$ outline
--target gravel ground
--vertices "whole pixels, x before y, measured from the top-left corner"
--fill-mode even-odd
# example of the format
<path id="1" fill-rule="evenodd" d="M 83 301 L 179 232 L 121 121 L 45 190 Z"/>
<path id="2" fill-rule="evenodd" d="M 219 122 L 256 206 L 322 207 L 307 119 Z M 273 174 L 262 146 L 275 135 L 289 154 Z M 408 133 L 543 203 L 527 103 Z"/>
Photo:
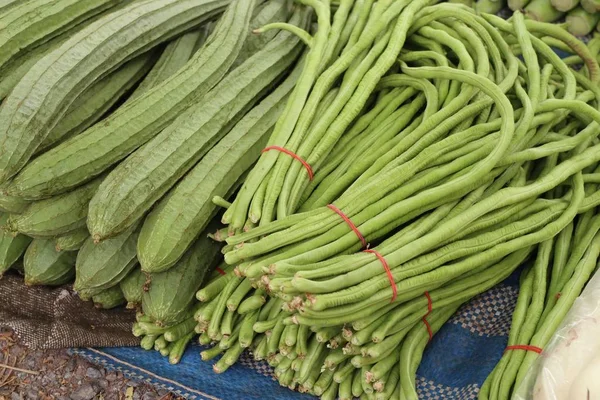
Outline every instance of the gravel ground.
<path id="1" fill-rule="evenodd" d="M 154 387 L 127 379 L 120 372 L 110 371 L 90 363 L 81 357 L 69 355 L 66 350 L 30 350 L 16 343 L 10 331 L 0 331 L 0 400 L 90 400 L 94 399 L 115 400 L 169 400 L 184 399 L 162 390 L 157 391 Z M 2 368 L 7 365 L 15 368 Z"/>

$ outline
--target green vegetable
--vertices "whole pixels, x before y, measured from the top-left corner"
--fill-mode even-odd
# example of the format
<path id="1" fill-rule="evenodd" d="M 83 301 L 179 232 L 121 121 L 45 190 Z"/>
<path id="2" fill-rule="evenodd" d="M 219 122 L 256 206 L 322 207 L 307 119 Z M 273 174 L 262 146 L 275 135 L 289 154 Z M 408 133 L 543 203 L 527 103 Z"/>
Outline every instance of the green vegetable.
<path id="1" fill-rule="evenodd" d="M 296 74 L 292 73 L 289 78 L 267 97 L 244 116 L 221 141 L 206 154 L 203 158 L 164 199 L 160 201 L 144 222 L 138 244 L 139 259 L 144 268 L 151 271 L 156 268 L 167 268 L 178 260 L 189 246 L 205 228 L 217 208 L 212 202 L 213 196 L 224 196 L 232 190 L 234 184 L 243 173 L 247 169 L 255 162 L 261 149 L 265 146 L 266 140 L 282 110 L 289 92 L 294 88 Z M 185 200 L 193 193 L 197 194 L 196 201 L 190 202 Z"/>
<path id="2" fill-rule="evenodd" d="M 81 25 L 86 25 L 90 22 L 84 21 L 85 22 L 62 34 L 43 43 L 27 52 L 19 54 L 19 56 L 14 58 L 13 62 L 9 63 L 4 66 L 4 70 L 0 84 L 0 98 L 4 99 L 11 91 L 28 71 L 40 60 L 48 54 L 62 45 L 72 35 L 79 30 Z"/>
<path id="3" fill-rule="evenodd" d="M 1 214 L 0 219 L 0 278 L 6 271 L 12 267 L 23 254 L 31 242 L 32 239 L 24 235 L 13 235 L 5 231 L 5 226 L 9 217 L 9 214 Z"/>
<path id="4" fill-rule="evenodd" d="M 105 309 L 111 309 L 119 306 L 125 303 L 125 298 L 119 284 L 110 288 L 104 290 L 93 296 L 92 299 L 95 307 Z"/>
<path id="5" fill-rule="evenodd" d="M 34 237 L 49 238 L 64 235 L 85 227 L 85 223 L 88 211 L 88 204 L 93 195 L 97 190 L 102 178 L 99 178 L 89 183 L 88 183 L 73 191 L 47 199 L 34 202 L 29 205 L 26 210 L 19 214 L 11 216 L 7 223 L 8 228 L 13 232 L 19 232 Z"/>
<path id="6" fill-rule="evenodd" d="M 84 297 L 89 297 L 101 292 L 116 285 L 127 276 L 137 263 L 135 248 L 138 236 L 138 231 L 135 226 L 120 235 L 100 243 L 95 243 L 91 237 L 86 240 L 80 250 L 77 256 L 76 269 L 76 277 L 74 285 L 74 289 L 82 293 Z"/>
<path id="7" fill-rule="evenodd" d="M 75 99 L 97 80 L 128 60 L 147 51 L 159 43 L 172 37 L 205 19 L 209 18 L 225 4 L 225 0 L 206 0 L 201 2 L 188 0 L 147 0 L 133 3 L 96 21 L 75 34 L 60 47 L 49 54 L 32 67 L 4 101 L 0 110 L 0 134 L 5 138 L 2 143 L 0 161 L 0 182 L 5 182 L 22 169 Z"/>
<path id="8" fill-rule="evenodd" d="M 147 75 L 138 86 L 132 95 L 127 99 L 130 101 L 141 96 L 149 90 L 157 86 L 178 72 L 189 60 L 192 57 L 194 48 L 197 42 L 201 40 L 203 32 L 199 29 L 185 34 L 167 44 L 159 59 Z"/>
<path id="9" fill-rule="evenodd" d="M 565 12 L 571 10 L 577 6 L 580 2 L 579 0 L 551 0 L 551 3 L 553 7 L 559 11 Z"/>
<path id="10" fill-rule="evenodd" d="M 145 213 L 202 157 L 221 139 L 226 135 L 237 122 L 259 99 L 261 94 L 275 82 L 278 76 L 288 69 L 300 50 L 299 41 L 284 31 L 262 49 L 229 74 L 196 105 L 191 107 L 162 132 L 130 156 L 110 173 L 90 205 L 88 225 L 93 236 L 100 240 L 120 232 Z M 293 23 L 303 24 L 305 17 L 297 13 Z M 139 171 L 134 177 L 127 171 L 131 170 Z M 153 267 L 144 265 L 144 269 Z"/>
<path id="11" fill-rule="evenodd" d="M 12 214 L 20 214 L 26 210 L 30 203 L 23 199 L 10 196 L 0 193 L 0 211 Z"/>
<path id="12" fill-rule="evenodd" d="M 477 12 L 484 13 L 490 13 L 495 14 L 502 10 L 507 5 L 505 0 L 476 0 L 474 7 Z"/>
<path id="13" fill-rule="evenodd" d="M 417 399 L 416 386 L 416 371 L 423 353 L 424 349 L 428 342 L 428 334 L 423 324 L 417 324 L 409 333 L 401 348 L 400 361 L 400 381 L 408 383 L 402 386 L 402 390 L 406 399 Z M 431 328 L 434 333 L 438 331 L 446 320 L 457 310 L 458 306 L 449 306 L 432 312 L 429 318 L 431 321 Z"/>
<path id="14" fill-rule="evenodd" d="M 95 123 L 105 115 L 108 110 L 144 76 L 155 62 L 155 52 L 151 51 L 134 59 L 100 80 L 80 95 L 67 111 L 65 115 L 48 134 L 44 141 L 39 145 L 38 152 L 43 152 L 80 133 Z"/>
<path id="15" fill-rule="evenodd" d="M 509 8 L 514 11 L 521 10 L 531 1 L 529 0 L 508 0 L 507 3 Z"/>
<path id="16" fill-rule="evenodd" d="M 399 66 L 376 80 L 378 70 L 358 75 L 379 60 L 374 47 L 389 49 L 395 27 L 382 27 L 358 62 L 341 52 L 331 65 L 343 59 L 353 65 L 339 64 L 335 73 L 324 68 L 322 85 L 308 85 L 308 101 L 292 95 L 272 137 L 313 166 L 319 183 L 309 183 L 302 164 L 286 153 L 270 164 L 264 154 L 232 203 L 218 200 L 226 209 L 222 221 L 230 227 L 213 236 L 226 241 L 225 260 L 236 272 L 217 277 L 196 294 L 205 305 L 196 317 L 205 342 L 213 338 L 236 359 L 230 337 L 237 335 L 241 348 L 253 341 L 255 359 L 267 359 L 280 383 L 329 398 L 356 396 L 416 399 L 415 375 L 427 342 L 462 303 L 503 280 L 532 254 L 538 254 L 531 273 L 527 315 L 516 313 L 512 340 L 544 344 L 563 314 L 548 288 L 570 287 L 567 303 L 575 296 L 597 258 L 595 240 L 600 224 L 594 213 L 600 201 L 595 174 L 600 161 L 597 138 L 600 133 L 600 113 L 596 112 L 598 71 L 594 48 L 588 48 L 561 28 L 525 19 L 519 11 L 508 21 L 442 3 L 422 10 L 405 35 L 411 46 L 399 53 Z M 482 390 L 493 398 L 508 398 L 538 354 L 506 352 L 507 363 Z M 574 73 L 549 46 L 570 50 L 586 67 Z M 299 32 L 314 50 L 320 28 L 331 29 L 328 36 L 335 37 L 328 18 L 319 19 L 315 37 Z M 549 273 L 552 245 L 558 235 L 561 244 L 556 254 L 556 272 Z M 352 12 L 340 1 L 333 21 L 349 19 Z M 368 21 L 378 20 L 376 10 L 363 3 Z M 398 20 L 412 16 L 417 6 L 411 1 Z M 328 65 L 325 46 L 315 58 Z M 214 370 L 221 373 L 229 364 L 220 360 Z M 333 203 L 356 228 L 329 207 Z M 360 251 L 370 242 L 377 254 Z M 357 45 L 348 35 L 347 54 Z M 349 71 L 338 81 L 334 80 L 346 67 Z M 349 81 L 355 71 L 358 82 Z M 429 334 L 423 319 L 433 328 Z M 377 56 L 367 61 L 370 50 Z M 302 212 L 294 214 L 303 200 Z M 301 108 L 290 112 L 293 103 Z"/>
<path id="17" fill-rule="evenodd" d="M 583 36 L 588 34 L 593 31 L 596 26 L 600 20 L 600 15 L 598 12 L 590 13 L 585 10 L 581 7 L 578 7 L 573 9 L 567 14 L 566 19 L 567 27 L 570 33 L 577 36 Z"/>
<path id="18" fill-rule="evenodd" d="M 119 283 L 124 296 L 127 301 L 127 308 L 136 308 L 141 305 L 144 288 L 146 281 L 146 275 L 142 273 L 141 269 L 134 267 L 132 271 Z"/>
<path id="19" fill-rule="evenodd" d="M 4 75 L 7 64 L 20 55 L 56 36 L 60 35 L 68 29 L 97 14 L 118 4 L 121 0 L 34 0 L 24 2 L 18 7 L 11 7 L 10 11 L 2 15 L 0 20 L 3 28 L 0 34 L 0 75 Z"/>
<path id="20" fill-rule="evenodd" d="M 472 7 L 474 3 L 474 0 L 448 0 L 449 3 L 453 3 L 466 5 L 467 6 Z"/>
<path id="21" fill-rule="evenodd" d="M 581 0 L 581 6 L 589 13 L 597 13 L 600 9 L 600 1 L 596 0 Z"/>
<path id="22" fill-rule="evenodd" d="M 154 347 L 159 336 L 157 335 L 146 335 L 141 339 L 140 343 L 140 347 L 141 347 L 145 350 L 150 350 Z"/>
<path id="23" fill-rule="evenodd" d="M 104 11 L 94 15 L 73 26 L 71 25 L 68 30 L 48 40 L 29 48 L 28 51 L 18 53 L 16 57 L 12 57 L 11 61 L 3 66 L 2 77 L 0 80 L 0 99 L 5 98 L 27 72 L 40 60 L 48 54 L 58 48 L 72 36 L 90 24 L 126 6 L 128 1 L 120 1 Z"/>
<path id="24" fill-rule="evenodd" d="M 274 0 L 265 2 L 256 6 L 249 25 L 249 29 L 251 33 L 247 37 L 243 45 L 237 58 L 231 68 L 236 68 L 255 53 L 267 45 L 277 34 L 277 30 L 270 31 L 258 34 L 256 30 L 270 23 L 278 22 L 287 20 L 291 11 L 290 2 L 286 0 Z"/>
<path id="25" fill-rule="evenodd" d="M 323 10 L 316 9 L 319 21 L 319 28 L 314 37 L 309 55 L 307 56 L 304 71 L 268 144 L 281 146 L 295 153 L 315 168 L 319 163 L 318 159 L 313 160 L 308 155 L 317 142 L 330 144 L 335 142 L 360 110 L 370 95 L 370 90 L 353 90 L 361 81 L 359 77 L 365 75 L 374 82 L 378 81 L 382 73 L 390 68 L 397 56 L 395 49 L 400 49 L 406 36 L 402 33 L 409 27 L 403 21 L 408 20 L 426 3 L 417 1 L 410 4 L 394 26 L 395 31 L 382 36 L 367 58 L 354 69 L 349 69 L 344 93 L 337 96 L 328 109 L 325 117 L 309 131 L 316 106 L 329 90 L 331 85 L 348 67 L 356 57 L 371 46 L 380 32 L 404 9 L 405 2 L 394 2 L 379 21 L 377 14 L 381 9 L 374 10 L 374 16 L 369 20 L 373 25 L 366 35 L 361 36 L 353 50 L 342 54 L 323 75 L 321 81 L 317 82 L 314 90 L 310 91 L 320 69 L 319 65 L 327 66 L 329 53 L 322 54 L 327 45 L 327 38 L 330 27 L 329 14 Z M 292 157 L 281 157 L 279 152 L 267 152 L 262 155 L 236 199 L 236 207 L 228 209 L 226 220 L 231 222 L 232 228 L 241 229 L 248 218 L 248 208 L 254 194 L 269 171 L 274 170 L 268 181 L 276 183 L 268 187 L 265 197 L 261 219 L 265 223 L 272 220 L 278 202 L 277 212 L 278 218 L 287 215 L 292 207 L 288 203 L 291 187 L 298 177 L 298 185 L 306 185 L 308 174 L 302 163 L 294 162 Z M 340 113 L 352 92 L 354 92 L 353 106 L 344 108 L 345 112 Z M 314 149 L 314 153 L 317 158 L 323 158 L 329 150 Z M 335 28 L 341 32 L 343 28 L 344 18 L 334 21 Z M 374 63 L 372 73 L 366 73 Z M 369 82 L 363 82 L 363 86 L 372 86 Z M 393 36 L 392 44 L 384 50 Z M 330 126 L 334 119 L 338 120 L 334 126 Z"/>
<path id="26" fill-rule="evenodd" d="M 68 251 L 79 250 L 90 236 L 87 227 L 83 227 L 67 234 L 63 236 L 56 238 L 56 251 Z"/>
<path id="27" fill-rule="evenodd" d="M 9 192 L 22 196 L 35 197 L 46 196 L 51 193 L 61 193 L 86 182 L 126 156 L 164 129 L 182 112 L 200 99 L 221 80 L 233 62 L 241 44 L 240 37 L 245 37 L 246 33 L 232 19 L 236 14 L 230 11 L 224 17 L 205 45 L 181 70 L 158 86 L 121 108 L 101 123 L 42 155 L 28 165 L 10 186 Z M 217 10 L 217 4 L 225 4 L 224 0 L 204 0 L 205 7 L 212 6 Z"/>
<path id="28" fill-rule="evenodd" d="M 218 253 L 219 247 L 206 238 L 200 238 L 174 267 L 165 272 L 151 274 L 149 289 L 143 293 L 142 302 L 143 313 L 150 317 L 158 324 L 162 326 L 171 326 L 180 322 L 184 318 L 193 302 L 195 294 L 204 280 Z"/>
<path id="29" fill-rule="evenodd" d="M 188 334 L 184 337 L 173 343 L 173 346 L 169 350 L 169 363 L 174 365 L 179 363 L 184 353 L 187 346 L 193 337 L 194 336 L 193 332 Z"/>
<path id="30" fill-rule="evenodd" d="M 75 274 L 75 266 L 76 252 L 56 252 L 53 240 L 35 239 L 30 244 L 25 252 L 23 264 L 24 264 L 25 285 L 41 285 L 58 286 L 70 282 L 73 278 Z"/>
<path id="31" fill-rule="evenodd" d="M 525 14 L 529 17 L 537 21 L 546 22 L 553 22 L 561 18 L 564 14 L 563 12 L 554 8 L 551 3 L 551 0 L 531 0 L 524 8 Z"/>
<path id="32" fill-rule="evenodd" d="M 169 328 L 165 330 L 164 336 L 165 340 L 170 342 L 174 342 L 179 340 L 187 335 L 193 331 L 196 323 L 193 317 L 191 317 L 174 326 Z"/>
<path id="33" fill-rule="evenodd" d="M 0 3 L 0 13 L 5 14 L 12 8 L 16 6 L 21 5 L 21 1 L 19 0 L 1 0 Z"/>

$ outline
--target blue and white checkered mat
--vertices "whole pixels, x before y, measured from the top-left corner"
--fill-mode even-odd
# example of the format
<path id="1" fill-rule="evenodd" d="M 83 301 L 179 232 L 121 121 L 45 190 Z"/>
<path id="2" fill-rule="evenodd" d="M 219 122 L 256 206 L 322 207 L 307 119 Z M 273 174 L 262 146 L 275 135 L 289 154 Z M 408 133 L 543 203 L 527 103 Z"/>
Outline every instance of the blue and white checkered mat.
<path id="1" fill-rule="evenodd" d="M 506 281 L 464 305 L 446 324 L 438 333 L 425 352 L 418 374 L 417 384 L 420 398 L 427 400 L 467 400 L 476 399 L 478 390 L 501 356 L 507 342 L 511 319 L 518 292 L 518 275 L 514 274 Z M 120 371 L 130 378 L 168 389 L 189 399 L 233 400 L 308 399 L 313 397 L 282 388 L 271 375 L 271 368 L 264 362 L 256 362 L 246 355 L 223 375 L 212 373 L 212 363 L 200 361 L 200 347 L 196 345 L 189 347 L 180 364 L 173 366 L 156 352 L 133 348 L 76 349 L 72 351 L 106 368 Z"/>

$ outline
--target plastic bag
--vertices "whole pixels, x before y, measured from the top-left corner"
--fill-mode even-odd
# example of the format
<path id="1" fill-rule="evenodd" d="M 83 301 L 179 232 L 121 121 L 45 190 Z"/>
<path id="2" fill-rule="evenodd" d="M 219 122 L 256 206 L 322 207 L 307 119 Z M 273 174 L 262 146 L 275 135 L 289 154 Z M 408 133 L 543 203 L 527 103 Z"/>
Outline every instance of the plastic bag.
<path id="1" fill-rule="evenodd" d="M 567 315 L 565 319 L 537 361 L 527 374 L 513 398 L 517 400 L 600 400 L 600 272 L 596 272 Z"/>

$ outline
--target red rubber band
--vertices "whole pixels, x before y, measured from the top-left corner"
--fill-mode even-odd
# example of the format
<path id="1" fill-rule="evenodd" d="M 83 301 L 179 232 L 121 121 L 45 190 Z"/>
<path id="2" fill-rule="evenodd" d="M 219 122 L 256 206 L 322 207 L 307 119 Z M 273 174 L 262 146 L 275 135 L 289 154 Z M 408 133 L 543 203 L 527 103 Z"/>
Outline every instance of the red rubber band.
<path id="1" fill-rule="evenodd" d="M 428 321 L 424 316 L 423 318 L 423 322 L 425 325 L 427 329 L 428 334 L 429 336 L 428 343 L 431 342 L 432 338 L 433 338 L 433 334 L 432 329 Z"/>
<path id="2" fill-rule="evenodd" d="M 542 348 L 536 346 L 524 345 L 511 345 L 513 346 L 508 346 L 505 348 L 505 352 L 511 350 L 520 350 L 531 351 L 536 353 L 541 354 L 543 350 Z"/>
<path id="3" fill-rule="evenodd" d="M 432 300 L 428 291 L 425 291 L 424 294 L 428 301 L 428 311 L 426 315 L 426 317 L 430 315 L 432 311 Z"/>
<path id="4" fill-rule="evenodd" d="M 216 270 L 219 274 L 224 275 L 226 275 L 226 272 L 222 269 L 219 267 L 217 267 Z"/>
<path id="5" fill-rule="evenodd" d="M 332 204 L 329 204 L 326 206 L 338 214 L 348 225 L 357 236 L 361 242 L 363 247 L 364 248 L 368 247 L 365 239 L 358 229 L 350 219 L 338 208 Z"/>
<path id="6" fill-rule="evenodd" d="M 391 271 L 385 259 L 380 253 L 375 250 L 369 249 L 363 251 L 365 252 L 375 254 L 383 266 L 389 280 L 390 284 L 392 288 L 393 294 L 390 302 L 394 302 L 397 296 L 397 287 L 395 282 Z"/>
<path id="7" fill-rule="evenodd" d="M 301 163 L 307 171 L 307 172 L 309 176 L 309 180 L 313 181 L 314 174 L 312 168 L 309 163 L 293 152 L 282 147 L 278 146 L 268 146 L 262 150 L 263 153 L 268 151 L 271 150 L 276 150 L 286 154 L 292 157 Z"/>
<path id="8" fill-rule="evenodd" d="M 428 343 L 432 341 L 433 335 L 432 329 L 427 319 L 427 317 L 431 314 L 433 307 L 432 300 L 429 293 L 425 290 L 424 294 L 428 301 L 428 310 L 426 314 L 422 319 L 422 320 L 426 327 L 429 337 Z"/>

